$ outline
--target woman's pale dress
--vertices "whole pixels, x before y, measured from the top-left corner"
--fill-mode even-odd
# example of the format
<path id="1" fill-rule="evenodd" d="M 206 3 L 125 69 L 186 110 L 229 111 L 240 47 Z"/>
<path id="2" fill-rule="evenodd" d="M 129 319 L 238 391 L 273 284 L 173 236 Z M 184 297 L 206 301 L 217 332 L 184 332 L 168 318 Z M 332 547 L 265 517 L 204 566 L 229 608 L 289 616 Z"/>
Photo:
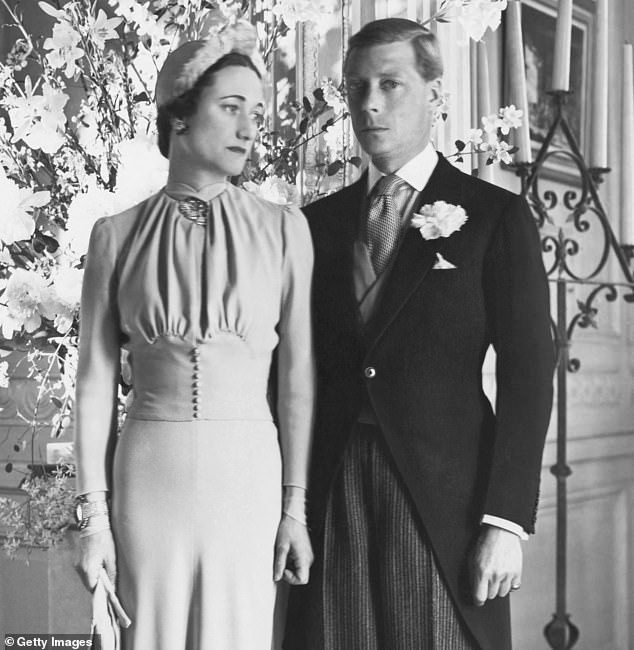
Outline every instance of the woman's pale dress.
<path id="1" fill-rule="evenodd" d="M 273 624 L 277 590 L 272 578 L 275 536 L 281 515 L 281 483 L 305 485 L 305 466 L 282 467 L 280 448 L 297 450 L 311 422 L 313 393 L 310 315 L 311 238 L 300 210 L 266 202 L 230 184 L 209 185 L 197 198 L 209 201 L 208 225 L 195 224 L 180 213 L 179 200 L 192 193 L 187 187 L 171 186 L 123 214 L 101 219 L 94 226 L 87 260 L 82 303 L 79 428 L 84 461 L 80 474 L 81 491 L 112 490 L 112 523 L 117 550 L 118 590 L 134 624 L 125 634 L 125 650 L 268 650 L 279 646 Z M 119 365 L 112 352 L 121 345 L 130 351 L 135 394 L 120 437 L 115 439 L 111 404 Z"/>

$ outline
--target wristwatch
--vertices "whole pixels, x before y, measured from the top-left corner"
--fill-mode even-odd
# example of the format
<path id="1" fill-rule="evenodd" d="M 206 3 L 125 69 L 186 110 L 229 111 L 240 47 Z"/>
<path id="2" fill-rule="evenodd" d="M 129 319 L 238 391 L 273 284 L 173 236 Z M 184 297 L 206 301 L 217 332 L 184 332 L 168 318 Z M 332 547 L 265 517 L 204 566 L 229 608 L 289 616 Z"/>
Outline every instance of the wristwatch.
<path id="1" fill-rule="evenodd" d="M 98 515 L 109 515 L 109 509 L 106 500 L 92 501 L 88 501 L 84 495 L 79 495 L 75 501 L 75 520 L 80 530 L 83 530 L 87 525 L 91 517 Z"/>

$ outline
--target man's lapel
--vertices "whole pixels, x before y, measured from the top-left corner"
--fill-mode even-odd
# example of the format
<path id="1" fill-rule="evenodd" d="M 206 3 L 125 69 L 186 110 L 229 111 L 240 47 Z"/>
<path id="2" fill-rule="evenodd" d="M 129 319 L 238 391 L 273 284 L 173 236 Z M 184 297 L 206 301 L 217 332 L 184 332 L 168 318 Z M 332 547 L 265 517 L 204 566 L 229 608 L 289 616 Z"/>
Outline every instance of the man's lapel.
<path id="1" fill-rule="evenodd" d="M 334 271 L 334 283 L 331 283 L 332 290 L 338 294 L 344 318 L 348 319 L 353 329 L 360 331 L 362 326 L 354 288 L 354 244 L 358 234 L 360 213 L 364 202 L 367 183 L 367 171 L 354 183 L 343 190 L 340 195 L 338 210 L 340 216 L 335 222 L 340 228 L 338 235 L 338 244 L 341 248 L 338 257 L 340 263 Z"/>
<path id="2" fill-rule="evenodd" d="M 366 327 L 365 334 L 367 342 L 370 347 L 380 338 L 386 329 L 395 318 L 427 274 L 433 267 L 436 260 L 436 244 L 432 241 L 424 240 L 417 229 L 408 228 L 384 287 L 382 297 Z M 460 173 L 439 154 L 439 160 L 427 184 L 423 190 L 414 208 L 415 212 L 422 206 L 440 200 L 455 202 L 455 197 L 460 194 Z"/>

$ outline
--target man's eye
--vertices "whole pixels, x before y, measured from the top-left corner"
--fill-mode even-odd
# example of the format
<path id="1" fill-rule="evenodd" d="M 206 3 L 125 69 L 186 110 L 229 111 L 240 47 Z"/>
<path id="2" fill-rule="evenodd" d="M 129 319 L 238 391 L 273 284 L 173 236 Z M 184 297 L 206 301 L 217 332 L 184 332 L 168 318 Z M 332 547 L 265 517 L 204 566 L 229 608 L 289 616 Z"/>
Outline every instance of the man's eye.
<path id="1" fill-rule="evenodd" d="M 265 118 L 264 114 L 257 112 L 253 112 L 250 118 L 254 121 L 258 128 L 262 127 L 264 123 L 265 119 Z"/>
<path id="2" fill-rule="evenodd" d="M 390 90 L 394 89 L 400 85 L 397 81 L 389 79 L 388 79 L 381 81 L 381 87 L 384 89 Z"/>

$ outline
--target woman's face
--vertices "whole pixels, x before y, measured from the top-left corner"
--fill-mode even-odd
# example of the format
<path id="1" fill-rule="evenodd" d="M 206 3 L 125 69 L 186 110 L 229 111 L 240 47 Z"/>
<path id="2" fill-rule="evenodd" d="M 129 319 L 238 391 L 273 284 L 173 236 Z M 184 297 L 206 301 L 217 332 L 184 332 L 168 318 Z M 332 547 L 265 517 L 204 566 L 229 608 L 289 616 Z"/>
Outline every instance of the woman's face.
<path id="1" fill-rule="evenodd" d="M 171 140 L 180 150 L 179 159 L 203 174 L 210 182 L 223 180 L 229 176 L 239 175 L 243 169 L 257 133 L 258 126 L 263 119 L 264 105 L 262 82 L 253 70 L 240 66 L 228 66 L 214 73 L 211 84 L 202 90 L 196 112 L 185 120 L 188 126 L 187 131 L 179 136 L 172 131 Z"/>

